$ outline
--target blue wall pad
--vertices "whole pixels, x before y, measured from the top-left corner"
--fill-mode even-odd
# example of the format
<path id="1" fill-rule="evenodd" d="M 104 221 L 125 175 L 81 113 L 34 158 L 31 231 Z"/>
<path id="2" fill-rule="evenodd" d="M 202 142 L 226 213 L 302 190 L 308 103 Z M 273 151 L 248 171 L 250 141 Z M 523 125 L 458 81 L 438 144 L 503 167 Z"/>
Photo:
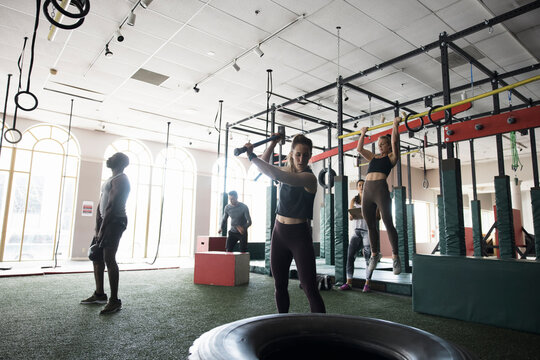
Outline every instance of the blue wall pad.
<path id="1" fill-rule="evenodd" d="M 536 333 L 540 333 L 540 287 L 537 282 L 540 277 L 540 263 L 533 261 L 507 259 L 491 259 L 456 256 L 444 256 L 422 255 L 415 254 L 414 258 L 413 279 L 413 310 L 417 312 L 525 331 Z"/>

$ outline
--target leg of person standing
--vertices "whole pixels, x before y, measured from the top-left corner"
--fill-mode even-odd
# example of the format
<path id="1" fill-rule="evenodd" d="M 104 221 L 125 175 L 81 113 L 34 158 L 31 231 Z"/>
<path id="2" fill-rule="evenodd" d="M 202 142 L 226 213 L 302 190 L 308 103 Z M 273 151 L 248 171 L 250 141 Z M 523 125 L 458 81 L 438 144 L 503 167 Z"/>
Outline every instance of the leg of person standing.
<path id="1" fill-rule="evenodd" d="M 276 221 L 273 229 L 271 243 L 271 252 L 270 257 L 272 276 L 274 277 L 275 293 L 275 300 L 278 312 L 281 313 L 288 313 L 290 304 L 290 300 L 288 291 L 289 271 L 293 257 L 292 253 L 287 246 L 283 227 L 287 226 Z"/>
<path id="2" fill-rule="evenodd" d="M 354 264 L 356 257 L 358 251 L 362 245 L 362 238 L 360 233 L 359 235 L 360 229 L 354 229 L 355 232 L 351 238 L 349 242 L 347 258 L 346 270 L 347 282 L 340 287 L 340 290 L 348 290 L 352 289 L 352 285 L 354 270 Z"/>

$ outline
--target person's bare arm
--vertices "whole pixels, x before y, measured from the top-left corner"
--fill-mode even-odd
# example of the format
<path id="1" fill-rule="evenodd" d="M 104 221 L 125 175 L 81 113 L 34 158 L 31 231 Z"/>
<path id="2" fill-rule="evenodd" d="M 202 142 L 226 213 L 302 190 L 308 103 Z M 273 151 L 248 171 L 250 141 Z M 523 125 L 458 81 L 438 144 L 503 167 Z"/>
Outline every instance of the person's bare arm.
<path id="1" fill-rule="evenodd" d="M 390 159 L 393 165 L 395 165 L 400 155 L 399 148 L 399 132 L 398 127 L 401 120 L 401 118 L 399 117 L 395 117 L 393 123 L 393 128 L 391 138 L 392 153 L 389 156 Z"/>
<path id="2" fill-rule="evenodd" d="M 354 207 L 354 199 L 355 198 L 351 199 L 349 209 L 355 208 Z M 352 220 L 353 220 L 353 215 L 351 214 L 349 214 L 349 219 Z"/>
<path id="3" fill-rule="evenodd" d="M 302 186 L 309 192 L 314 194 L 317 190 L 317 178 L 313 174 L 308 172 L 296 173 L 285 171 L 280 168 L 269 163 L 263 158 L 254 157 L 251 161 L 255 164 L 262 173 L 274 180 L 288 184 L 292 186 Z M 250 143 L 245 144 L 247 150 L 246 152 L 249 158 L 253 152 L 253 145 Z M 273 146 L 269 146 L 270 149 Z M 264 152 L 266 154 L 268 150 Z"/>
<path id="4" fill-rule="evenodd" d="M 360 131 L 361 131 L 360 137 L 358 141 L 357 150 L 357 152 L 361 154 L 367 161 L 370 161 L 374 156 L 374 155 L 371 151 L 364 149 L 364 141 L 365 135 L 368 129 L 367 127 L 363 127 Z"/>

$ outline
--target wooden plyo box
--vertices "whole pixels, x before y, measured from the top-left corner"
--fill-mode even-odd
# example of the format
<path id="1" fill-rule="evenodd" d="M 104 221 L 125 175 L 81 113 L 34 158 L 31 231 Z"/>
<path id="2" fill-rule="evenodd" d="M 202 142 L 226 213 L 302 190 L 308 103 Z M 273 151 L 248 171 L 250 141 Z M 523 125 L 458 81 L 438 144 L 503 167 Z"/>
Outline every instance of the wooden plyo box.
<path id="1" fill-rule="evenodd" d="M 214 251 L 212 252 L 205 252 L 195 253 L 194 280 L 195 284 L 219 285 L 226 286 L 235 286 L 245 284 L 249 282 L 249 263 L 250 257 L 249 253 L 231 252 L 220 252 Z"/>
<path id="2" fill-rule="evenodd" d="M 220 251 L 226 251 L 226 236 L 215 236 L 201 235 L 197 237 L 197 241 L 196 252 Z"/>

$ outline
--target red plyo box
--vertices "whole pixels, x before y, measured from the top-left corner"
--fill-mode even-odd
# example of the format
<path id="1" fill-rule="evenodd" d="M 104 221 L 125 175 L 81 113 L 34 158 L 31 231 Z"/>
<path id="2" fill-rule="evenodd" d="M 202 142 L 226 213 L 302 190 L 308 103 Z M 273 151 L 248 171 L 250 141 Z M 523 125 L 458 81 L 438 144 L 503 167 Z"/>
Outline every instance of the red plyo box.
<path id="1" fill-rule="evenodd" d="M 195 284 L 219 285 L 226 286 L 234 286 L 249 283 L 249 263 L 250 257 L 249 253 L 231 252 L 221 252 L 213 251 L 211 252 L 201 252 L 195 253 L 194 280 Z"/>

